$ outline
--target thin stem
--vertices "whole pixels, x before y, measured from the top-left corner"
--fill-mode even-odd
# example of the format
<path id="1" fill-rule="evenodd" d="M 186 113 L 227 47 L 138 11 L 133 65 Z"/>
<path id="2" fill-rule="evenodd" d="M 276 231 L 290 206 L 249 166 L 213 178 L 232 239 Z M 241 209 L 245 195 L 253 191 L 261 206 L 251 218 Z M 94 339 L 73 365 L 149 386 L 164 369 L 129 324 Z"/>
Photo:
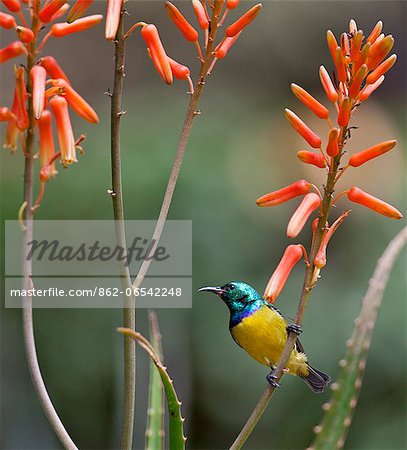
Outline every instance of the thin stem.
<path id="1" fill-rule="evenodd" d="M 212 25 L 204 58 L 198 77 L 198 81 L 189 103 L 179 141 L 175 157 L 170 174 L 158 219 L 153 234 L 149 253 L 144 260 L 139 270 L 133 285 L 136 289 L 140 287 L 148 271 L 153 259 L 151 256 L 154 254 L 159 243 L 168 215 L 178 178 L 189 139 L 194 119 L 199 113 L 197 108 L 205 83 L 205 81 L 214 57 L 212 53 L 213 52 L 216 33 L 218 26 L 218 19 L 223 6 L 224 0 L 217 0 L 214 6 L 211 23 Z"/>
<path id="2" fill-rule="evenodd" d="M 120 127 L 122 112 L 122 107 L 121 103 L 125 70 L 125 43 L 123 17 L 123 9 L 115 41 L 115 69 L 114 84 L 111 99 L 111 164 L 112 190 L 111 194 L 115 224 L 116 242 L 119 247 L 127 249 L 124 221 L 124 213 L 122 187 L 121 162 Z M 134 420 L 136 377 L 136 364 L 135 341 L 126 335 L 124 341 L 124 377 L 122 430 L 121 439 L 121 450 L 128 450 L 132 448 Z M 132 293 L 132 286 L 129 268 L 123 259 L 120 263 L 120 276 L 123 292 L 125 292 L 124 299 L 123 320 L 125 328 L 135 329 L 136 317 L 135 312 L 134 297 Z"/>
<path id="3" fill-rule="evenodd" d="M 24 207 L 25 228 L 23 240 L 23 290 L 32 289 L 33 285 L 32 278 L 32 260 L 28 257 L 29 247 L 28 242 L 32 241 L 33 237 L 33 165 L 34 167 L 33 151 L 35 128 L 36 127 L 32 98 L 32 86 L 29 74 L 35 63 L 36 45 L 36 36 L 34 40 L 29 46 L 29 51 L 27 59 L 27 82 L 29 126 L 28 126 L 25 144 L 24 185 Z M 66 449 L 73 450 L 77 450 L 77 448 L 64 427 L 53 405 L 46 388 L 40 369 L 36 349 L 33 320 L 32 301 L 30 296 L 23 297 L 23 306 L 22 317 L 26 358 L 32 381 L 40 403 L 48 420 L 61 443 Z M 33 14 L 32 25 L 34 31 L 37 27 L 38 19 L 36 14 Z"/>
<path id="4" fill-rule="evenodd" d="M 325 225 L 330 213 L 332 202 L 332 196 L 335 185 L 336 176 L 340 162 L 341 152 L 333 161 L 332 171 L 327 174 L 327 180 L 324 193 L 320 215 L 318 222 L 314 240 L 312 244 L 309 259 L 309 265 L 306 266 L 306 271 L 295 320 L 295 324 L 301 325 L 304 313 L 307 306 L 311 291 L 315 285 L 319 271 L 314 265 L 314 260 L 322 241 L 325 229 Z M 275 387 L 268 385 L 262 395 L 255 408 L 236 439 L 229 450 L 237 450 L 242 447 L 250 435 L 263 414 L 275 391 Z M 284 348 L 277 367 L 273 373 L 276 377 L 276 381 L 279 382 L 283 375 L 297 338 L 295 333 L 289 332 Z M 346 135 L 346 130 L 342 130 L 341 137 Z M 341 149 L 343 146 L 343 137 L 342 138 Z"/>

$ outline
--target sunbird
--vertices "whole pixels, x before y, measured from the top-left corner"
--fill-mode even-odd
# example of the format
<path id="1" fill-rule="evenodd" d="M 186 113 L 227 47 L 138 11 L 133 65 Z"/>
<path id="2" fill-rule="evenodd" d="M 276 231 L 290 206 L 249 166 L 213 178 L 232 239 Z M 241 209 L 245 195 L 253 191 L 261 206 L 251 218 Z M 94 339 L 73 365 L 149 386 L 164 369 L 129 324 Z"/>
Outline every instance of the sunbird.
<path id="1" fill-rule="evenodd" d="M 209 286 L 201 288 L 198 292 L 212 292 L 219 296 L 225 303 L 229 309 L 230 313 L 229 329 L 234 340 L 241 347 L 256 361 L 271 368 L 271 372 L 266 377 L 268 382 L 275 387 L 279 387 L 274 372 L 283 351 L 289 331 L 294 331 L 298 336 L 302 328 L 294 324 L 289 325 L 279 311 L 260 296 L 254 288 L 241 281 L 232 281 L 223 286 L 213 287 Z M 321 393 L 330 381 L 330 377 L 321 371 L 314 368 L 309 364 L 303 347 L 298 338 L 287 365 L 287 373 L 301 377 L 313 392 Z"/>

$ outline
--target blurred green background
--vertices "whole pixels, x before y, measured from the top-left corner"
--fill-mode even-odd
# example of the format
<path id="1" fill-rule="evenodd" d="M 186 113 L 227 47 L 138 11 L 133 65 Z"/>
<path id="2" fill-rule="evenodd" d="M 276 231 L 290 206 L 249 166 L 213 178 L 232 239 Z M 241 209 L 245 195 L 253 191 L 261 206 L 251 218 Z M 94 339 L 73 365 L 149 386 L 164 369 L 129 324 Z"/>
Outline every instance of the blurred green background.
<path id="1" fill-rule="evenodd" d="M 296 151 L 307 147 L 284 120 L 283 107 L 293 108 L 316 130 L 326 135 L 326 128 L 290 94 L 290 82 L 296 82 L 321 99 L 325 99 L 317 76 L 320 63 L 332 70 L 324 34 L 329 27 L 338 37 L 353 17 L 367 35 L 379 18 L 384 22 L 385 32 L 393 34 L 399 60 L 378 92 L 358 112 L 353 122 L 359 126 L 347 148 L 353 152 L 384 140 L 398 138 L 397 150 L 356 170 L 349 170 L 340 182 L 344 188 L 355 185 L 398 206 L 402 211 L 406 210 L 404 164 L 406 112 L 406 1 L 322 1 L 266 1 L 257 21 L 244 32 L 225 60 L 219 62 L 207 83 L 200 107 L 202 115 L 196 120 L 169 218 L 193 220 L 193 288 L 241 278 L 262 291 L 288 243 L 284 230 L 297 201 L 270 210 L 255 206 L 255 198 L 305 176 L 320 185 L 323 179 L 321 170 L 298 163 Z M 220 300 L 206 295 L 195 295 L 192 310 L 158 310 L 166 362 L 184 406 L 189 449 L 225 449 L 231 444 L 264 389 L 267 371 L 236 346 L 228 332 L 228 312 Z M 114 330 L 121 324 L 121 310 L 35 310 L 35 327 L 40 363 L 51 397 L 73 439 L 84 449 L 116 449 L 120 431 L 122 339 Z M 136 33 L 128 40 L 124 101 L 123 156 L 126 215 L 129 219 L 156 219 L 188 101 L 186 82 L 177 82 L 169 88 L 161 82 L 146 54 L 140 35 Z M 111 203 L 106 191 L 110 186 L 109 143 L 109 98 L 102 94 L 112 85 L 113 45 L 103 40 L 103 25 L 82 34 L 48 42 L 45 53 L 56 57 L 70 78 L 74 87 L 91 102 L 100 115 L 101 125 L 91 126 L 72 115 L 76 133 L 86 132 L 85 153 L 76 164 L 48 183 L 38 219 L 111 219 Z M 354 205 L 352 215 L 343 225 L 329 248 L 328 263 L 306 313 L 302 340 L 314 365 L 335 376 L 363 296 L 378 257 L 406 221 L 395 222 Z M 406 448 L 406 297 L 405 256 L 400 258 L 391 276 L 375 330 L 364 383 L 346 449 L 385 450 Z M 5 449 L 55 449 L 60 448 L 39 406 L 26 368 L 21 330 L 21 310 L 3 310 L 1 316 L 1 385 L 2 415 L 0 445 Z M 322 417 L 321 405 L 331 394 L 312 395 L 303 382 L 288 376 L 249 441 L 246 449 L 299 449 L 307 447 L 313 438 L 312 429 Z M 130 2 L 127 25 L 143 20 L 157 24 L 168 53 L 197 72 L 194 45 L 187 43 L 166 16 L 162 2 Z M 4 149 L 1 153 L 2 219 L 15 219 L 22 199 L 22 151 L 11 156 Z M 148 361 L 141 351 L 138 356 L 137 414 L 135 448 L 143 448 L 147 395 Z M 301 266 L 296 267 L 276 305 L 289 317 L 295 314 L 303 274 Z M 2 106 L 12 102 L 12 64 L 2 67 Z M 138 330 L 147 333 L 146 311 L 139 310 Z M 230 15 L 230 21 L 250 6 L 244 3 Z M 192 18 L 190 3 L 178 2 L 188 17 Z M 309 243 L 309 226 L 296 241 Z M 97 13 L 106 6 L 97 1 L 90 11 Z M 9 42 L 11 34 L 1 33 L 2 46 Z M 342 199 L 336 214 L 350 205 Z"/>

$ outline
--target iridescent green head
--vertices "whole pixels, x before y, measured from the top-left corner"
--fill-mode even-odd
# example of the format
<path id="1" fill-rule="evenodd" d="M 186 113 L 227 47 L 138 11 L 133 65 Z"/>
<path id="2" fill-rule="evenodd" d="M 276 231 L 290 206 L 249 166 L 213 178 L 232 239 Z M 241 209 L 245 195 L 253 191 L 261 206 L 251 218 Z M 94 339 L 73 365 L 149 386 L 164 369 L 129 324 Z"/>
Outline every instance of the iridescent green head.
<path id="1" fill-rule="evenodd" d="M 210 286 L 199 289 L 198 292 L 202 292 L 206 291 L 215 293 L 223 300 L 232 312 L 235 311 L 240 310 L 246 307 L 248 303 L 258 300 L 261 300 L 261 297 L 254 288 L 247 284 L 241 281 L 231 281 L 223 286 L 213 287 Z"/>

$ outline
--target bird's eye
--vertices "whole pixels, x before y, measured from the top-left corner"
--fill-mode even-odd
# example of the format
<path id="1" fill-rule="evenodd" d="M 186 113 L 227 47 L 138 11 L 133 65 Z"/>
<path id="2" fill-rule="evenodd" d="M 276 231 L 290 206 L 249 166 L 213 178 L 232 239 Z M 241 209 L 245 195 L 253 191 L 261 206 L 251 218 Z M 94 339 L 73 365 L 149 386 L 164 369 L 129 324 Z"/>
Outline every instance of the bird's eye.
<path id="1" fill-rule="evenodd" d="M 230 285 L 229 283 L 226 287 L 226 290 L 231 291 L 236 288 L 235 287 L 235 286 L 232 282 Z"/>

